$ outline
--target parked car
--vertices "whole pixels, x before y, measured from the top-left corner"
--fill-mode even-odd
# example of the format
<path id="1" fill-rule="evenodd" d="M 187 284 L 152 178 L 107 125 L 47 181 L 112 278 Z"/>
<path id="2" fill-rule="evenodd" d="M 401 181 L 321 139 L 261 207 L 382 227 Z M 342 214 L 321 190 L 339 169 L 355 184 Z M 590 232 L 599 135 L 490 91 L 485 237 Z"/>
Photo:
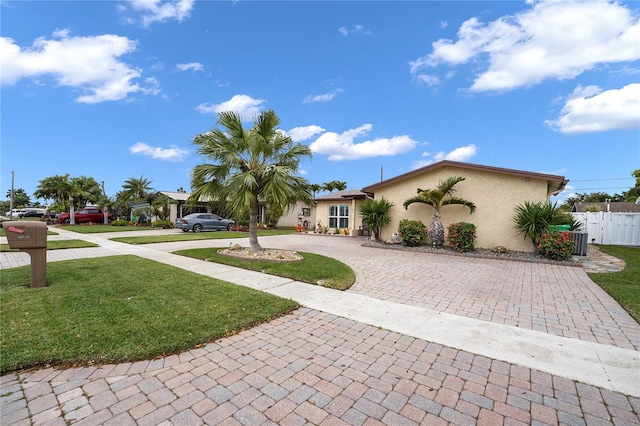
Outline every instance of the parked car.
<path id="1" fill-rule="evenodd" d="M 90 222 L 97 223 L 104 223 L 104 211 L 101 209 L 95 208 L 86 208 L 80 209 L 74 213 L 74 219 L 76 224 L 86 223 Z M 58 218 L 58 224 L 70 224 L 70 213 L 61 213 Z M 114 218 L 110 213 L 108 216 L 108 221 L 114 220 Z"/>
<path id="2" fill-rule="evenodd" d="M 175 223 L 175 228 L 180 228 L 183 232 L 187 232 L 190 230 L 197 232 L 215 230 L 230 230 L 235 222 L 232 220 L 223 218 L 215 214 L 203 213 L 194 213 L 177 219 Z"/>
<path id="3" fill-rule="evenodd" d="M 25 218 L 32 217 L 42 218 L 43 217 L 45 213 L 44 210 L 27 210 L 26 212 L 18 216 L 21 218 Z"/>

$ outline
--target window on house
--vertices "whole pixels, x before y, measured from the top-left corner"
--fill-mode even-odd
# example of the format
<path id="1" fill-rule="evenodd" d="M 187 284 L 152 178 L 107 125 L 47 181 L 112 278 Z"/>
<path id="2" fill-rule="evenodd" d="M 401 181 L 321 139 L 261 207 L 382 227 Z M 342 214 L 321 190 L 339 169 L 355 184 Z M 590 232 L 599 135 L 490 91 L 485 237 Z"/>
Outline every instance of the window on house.
<path id="1" fill-rule="evenodd" d="M 329 228 L 349 228 L 349 205 L 329 205 Z"/>
<path id="2" fill-rule="evenodd" d="M 303 207 L 302 210 L 302 216 L 303 216 L 307 217 L 311 215 L 311 210 L 312 209 Z"/>

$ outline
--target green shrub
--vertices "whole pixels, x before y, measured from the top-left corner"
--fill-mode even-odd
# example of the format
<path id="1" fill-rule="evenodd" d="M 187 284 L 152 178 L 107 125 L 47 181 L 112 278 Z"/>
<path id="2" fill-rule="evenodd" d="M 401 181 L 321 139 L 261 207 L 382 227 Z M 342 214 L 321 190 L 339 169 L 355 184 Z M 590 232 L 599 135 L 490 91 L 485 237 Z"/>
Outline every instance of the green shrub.
<path id="1" fill-rule="evenodd" d="M 475 247 L 476 227 L 474 224 L 463 222 L 450 224 L 447 229 L 448 229 L 447 242 L 458 252 L 468 252 L 473 251 Z"/>
<path id="2" fill-rule="evenodd" d="M 562 261 L 570 260 L 574 245 L 574 241 L 568 231 L 563 231 L 561 232 L 555 232 L 543 234 L 537 247 L 540 255 L 548 259 Z"/>
<path id="3" fill-rule="evenodd" d="M 154 222 L 153 221 L 152 227 L 154 228 L 169 229 L 173 228 L 173 223 L 168 220 L 158 220 Z"/>
<path id="4" fill-rule="evenodd" d="M 426 230 L 425 226 L 421 221 L 417 221 L 405 219 L 402 219 L 399 224 L 398 231 L 400 235 L 403 244 L 410 247 L 414 247 L 423 244 L 426 238 Z"/>
<path id="5" fill-rule="evenodd" d="M 111 222 L 111 226 L 129 226 L 130 222 L 126 220 L 116 220 Z"/>

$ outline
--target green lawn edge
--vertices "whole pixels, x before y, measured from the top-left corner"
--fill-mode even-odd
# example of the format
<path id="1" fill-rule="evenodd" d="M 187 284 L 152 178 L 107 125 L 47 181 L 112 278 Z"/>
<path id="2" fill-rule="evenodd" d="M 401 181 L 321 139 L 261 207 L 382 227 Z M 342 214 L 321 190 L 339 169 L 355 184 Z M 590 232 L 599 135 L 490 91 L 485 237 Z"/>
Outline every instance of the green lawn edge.
<path id="1" fill-rule="evenodd" d="M 305 258 L 301 261 L 289 262 L 280 262 L 265 260 L 246 260 L 218 254 L 218 251 L 225 247 L 216 247 L 214 248 L 199 248 L 174 251 L 173 253 L 184 256 L 232 266 L 244 269 L 262 272 L 303 282 L 343 291 L 349 289 L 355 282 L 355 272 L 347 265 L 335 259 L 313 253 L 297 252 Z"/>
<path id="2" fill-rule="evenodd" d="M 65 261 L 49 263 L 47 269 L 47 287 L 30 289 L 29 266 L 3 270 L 0 276 L 0 296 L 2 300 L 0 323 L 2 342 L 0 349 L 0 372 L 4 373 L 26 368 L 48 365 L 86 365 L 143 360 L 180 352 L 208 343 L 286 314 L 299 307 L 297 302 L 131 255 Z"/>
<path id="3" fill-rule="evenodd" d="M 640 324 L 640 248 L 622 246 L 604 245 L 598 245 L 602 252 L 616 257 L 625 261 L 626 265 L 622 271 L 609 273 L 589 273 L 588 276 L 611 296 Z"/>
<path id="4" fill-rule="evenodd" d="M 47 250 L 54 250 L 76 248 L 84 248 L 99 247 L 99 245 L 97 244 L 82 240 L 57 240 L 53 241 L 47 241 Z M 18 252 L 20 249 L 10 249 L 8 244 L 0 244 L 0 252 Z"/>
<path id="5" fill-rule="evenodd" d="M 194 232 L 157 235 L 109 238 L 110 240 L 130 244 L 147 244 L 158 243 L 205 240 L 224 239 L 249 238 L 248 232 L 230 231 L 214 231 L 208 232 L 192 233 Z M 260 230 L 257 236 L 269 236 L 288 235 L 296 232 L 289 230 L 273 230 Z"/>

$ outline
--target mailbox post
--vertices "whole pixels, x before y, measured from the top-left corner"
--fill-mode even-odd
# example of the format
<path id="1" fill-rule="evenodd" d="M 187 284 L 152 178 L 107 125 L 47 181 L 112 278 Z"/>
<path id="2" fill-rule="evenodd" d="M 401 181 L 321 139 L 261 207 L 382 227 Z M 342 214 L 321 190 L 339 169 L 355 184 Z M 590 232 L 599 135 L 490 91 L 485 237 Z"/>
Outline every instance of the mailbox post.
<path id="1" fill-rule="evenodd" d="M 31 259 L 31 278 L 30 287 L 46 287 L 46 263 L 47 241 L 47 226 L 45 222 L 27 221 L 5 221 L 2 225 L 5 230 L 8 244 L 11 249 L 18 249 L 29 254 Z"/>

